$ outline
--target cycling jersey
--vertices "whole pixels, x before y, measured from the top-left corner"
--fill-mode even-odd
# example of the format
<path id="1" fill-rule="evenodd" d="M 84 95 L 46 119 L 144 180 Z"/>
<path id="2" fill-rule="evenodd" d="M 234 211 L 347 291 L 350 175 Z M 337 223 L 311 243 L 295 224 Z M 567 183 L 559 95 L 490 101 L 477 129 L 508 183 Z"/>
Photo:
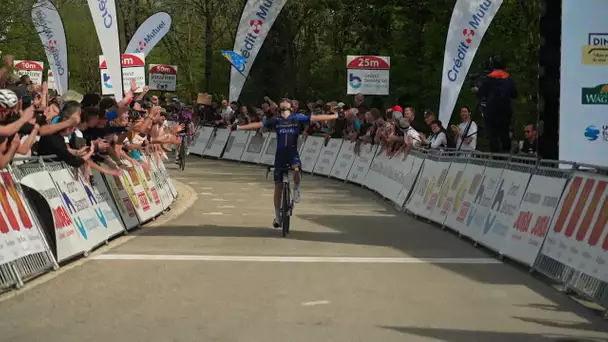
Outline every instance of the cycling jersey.
<path id="1" fill-rule="evenodd" d="M 287 119 L 281 116 L 272 118 L 263 122 L 264 127 L 270 130 L 274 130 L 277 136 L 277 147 L 274 165 L 275 169 L 274 176 L 274 180 L 277 184 L 283 182 L 283 170 L 278 170 L 301 164 L 298 151 L 298 140 L 300 132 L 300 128 L 304 125 L 310 124 L 310 118 L 302 114 L 291 114 Z"/>
<path id="2" fill-rule="evenodd" d="M 310 117 L 302 114 L 290 114 L 289 117 L 285 118 L 281 116 L 271 118 L 271 119 L 263 121 L 264 127 L 270 130 L 274 130 L 277 136 L 277 154 L 284 150 L 297 151 L 297 146 L 301 125 L 310 125 Z"/>

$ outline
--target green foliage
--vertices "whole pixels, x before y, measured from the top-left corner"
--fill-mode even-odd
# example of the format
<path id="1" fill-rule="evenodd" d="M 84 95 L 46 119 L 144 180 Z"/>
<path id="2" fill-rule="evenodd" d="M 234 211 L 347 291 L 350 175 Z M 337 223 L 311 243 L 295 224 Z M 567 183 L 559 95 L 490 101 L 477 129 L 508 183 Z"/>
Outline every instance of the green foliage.
<path id="1" fill-rule="evenodd" d="M 446 36 L 455 0 L 308 0 L 287 2 L 259 54 L 243 90 L 240 101 L 257 104 L 265 94 L 275 99 L 284 96 L 294 97 L 303 101 L 338 99 L 351 102 L 345 93 L 345 59 L 348 54 L 387 55 L 391 57 L 391 96 L 379 98 L 386 105 L 397 103 L 437 111 L 439 104 L 441 73 Z M 161 10 L 173 15 L 173 29 L 147 58 L 147 62 L 174 64 L 179 68 L 179 88 L 177 92 L 183 99 L 194 99 L 198 92 L 228 94 L 230 65 L 220 54 L 221 49 L 231 49 L 245 0 L 117 0 L 119 17 L 126 24 L 120 25 L 121 45 L 123 50 L 139 24 L 153 13 Z M 539 0 L 518 1 L 505 0 L 482 42 L 471 71 L 475 73 L 483 61 L 496 54 L 504 55 L 509 63 L 508 70 L 516 81 L 521 95 L 516 104 L 515 131 L 519 133 L 525 123 L 535 121 L 539 46 Z M 80 91 L 99 91 L 99 75 L 97 57 L 101 52 L 86 1 L 58 0 L 57 5 L 63 18 L 69 45 L 70 88 Z M 4 0 L 10 3 L 11 12 L 0 12 L 0 23 L 11 22 L 6 39 L 0 39 L 0 52 L 14 54 L 18 59 L 29 58 L 45 61 L 44 53 L 28 14 L 34 0 Z M 468 91 L 466 81 L 459 103 L 475 106 L 475 97 Z M 211 61 L 205 58 L 206 48 L 212 51 Z M 206 65 L 212 69 L 205 72 Z"/>

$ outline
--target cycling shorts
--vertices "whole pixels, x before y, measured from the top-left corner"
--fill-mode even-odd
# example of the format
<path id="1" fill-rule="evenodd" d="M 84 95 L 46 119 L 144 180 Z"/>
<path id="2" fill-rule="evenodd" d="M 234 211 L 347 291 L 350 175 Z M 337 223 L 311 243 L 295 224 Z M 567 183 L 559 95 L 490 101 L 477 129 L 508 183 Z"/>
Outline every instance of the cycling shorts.
<path id="1" fill-rule="evenodd" d="M 283 182 L 283 173 L 285 168 L 290 168 L 295 165 L 301 166 L 301 162 L 299 154 L 297 150 L 284 149 L 286 150 L 278 150 L 275 156 L 274 169 L 274 178 L 275 184 L 279 184 Z"/>

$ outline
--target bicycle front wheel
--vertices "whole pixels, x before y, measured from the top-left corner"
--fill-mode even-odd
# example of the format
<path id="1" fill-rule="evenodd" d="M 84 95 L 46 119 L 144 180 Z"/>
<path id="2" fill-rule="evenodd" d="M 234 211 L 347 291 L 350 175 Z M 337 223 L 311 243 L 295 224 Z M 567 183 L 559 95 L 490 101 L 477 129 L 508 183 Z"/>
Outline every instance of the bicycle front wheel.
<path id="1" fill-rule="evenodd" d="M 283 188 L 282 197 L 282 205 L 281 209 L 282 221 L 282 232 L 283 238 L 289 234 L 290 226 L 290 217 L 291 213 L 290 209 L 291 205 L 289 184 L 284 184 Z"/>
<path id="2" fill-rule="evenodd" d="M 179 156 L 180 160 L 180 168 L 183 172 L 185 170 L 186 148 L 185 146 L 186 142 L 182 140 L 182 144 L 180 146 Z"/>

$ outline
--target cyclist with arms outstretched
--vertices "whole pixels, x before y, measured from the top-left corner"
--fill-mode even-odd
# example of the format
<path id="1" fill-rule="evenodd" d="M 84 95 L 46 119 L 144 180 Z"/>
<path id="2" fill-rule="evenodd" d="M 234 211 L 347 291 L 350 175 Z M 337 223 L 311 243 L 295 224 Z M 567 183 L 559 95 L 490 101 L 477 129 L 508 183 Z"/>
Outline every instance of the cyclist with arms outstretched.
<path id="1" fill-rule="evenodd" d="M 294 190 L 293 199 L 296 204 L 300 201 L 300 169 L 301 163 L 298 151 L 298 139 L 300 132 L 300 127 L 311 124 L 309 122 L 335 120 L 344 118 L 344 114 L 323 114 L 315 115 L 310 117 L 299 113 L 292 113 L 291 104 L 285 101 L 280 104 L 280 115 L 263 121 L 240 126 L 236 125 L 231 126 L 233 130 L 254 130 L 265 128 L 275 131 L 277 138 L 277 150 L 275 155 L 274 168 L 274 178 L 275 186 L 274 197 L 275 217 L 272 225 L 276 228 L 280 227 L 281 217 L 280 209 L 281 201 L 281 185 L 283 181 L 283 169 L 290 167 L 294 169 Z"/>

